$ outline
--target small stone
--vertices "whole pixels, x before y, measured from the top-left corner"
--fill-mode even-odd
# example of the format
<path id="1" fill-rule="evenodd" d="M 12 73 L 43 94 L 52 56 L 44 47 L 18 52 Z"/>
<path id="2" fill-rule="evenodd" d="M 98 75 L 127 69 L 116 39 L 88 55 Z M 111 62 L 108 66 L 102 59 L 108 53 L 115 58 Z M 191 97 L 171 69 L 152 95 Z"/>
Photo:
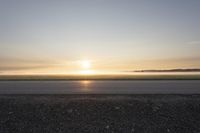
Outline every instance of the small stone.
<path id="1" fill-rule="evenodd" d="M 109 125 L 108 125 L 104 128 L 109 129 Z"/>
<path id="2" fill-rule="evenodd" d="M 133 106 L 133 104 L 132 103 L 128 103 L 129 106 Z"/>
<path id="3" fill-rule="evenodd" d="M 170 129 L 167 129 L 167 132 L 170 132 Z"/>
<path id="4" fill-rule="evenodd" d="M 72 109 L 68 109 L 67 111 L 68 113 L 72 113 L 74 111 Z"/>
<path id="5" fill-rule="evenodd" d="M 8 114 L 13 114 L 13 112 L 8 112 Z"/>
<path id="6" fill-rule="evenodd" d="M 135 131 L 135 129 L 133 127 L 131 130 L 131 133 L 134 133 Z"/>
<path id="7" fill-rule="evenodd" d="M 119 107 L 115 107 L 116 110 L 119 110 L 121 108 Z"/>
<path id="8" fill-rule="evenodd" d="M 161 108 L 158 106 L 154 106 L 153 109 L 154 112 L 159 110 Z"/>

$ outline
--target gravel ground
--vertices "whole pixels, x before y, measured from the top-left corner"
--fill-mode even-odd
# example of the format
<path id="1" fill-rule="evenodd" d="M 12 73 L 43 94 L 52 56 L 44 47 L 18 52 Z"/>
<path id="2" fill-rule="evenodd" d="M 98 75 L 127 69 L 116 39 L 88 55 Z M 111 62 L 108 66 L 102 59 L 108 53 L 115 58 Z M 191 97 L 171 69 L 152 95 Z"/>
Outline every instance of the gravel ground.
<path id="1" fill-rule="evenodd" d="M 200 133 L 200 95 L 0 95 L 0 133 Z"/>

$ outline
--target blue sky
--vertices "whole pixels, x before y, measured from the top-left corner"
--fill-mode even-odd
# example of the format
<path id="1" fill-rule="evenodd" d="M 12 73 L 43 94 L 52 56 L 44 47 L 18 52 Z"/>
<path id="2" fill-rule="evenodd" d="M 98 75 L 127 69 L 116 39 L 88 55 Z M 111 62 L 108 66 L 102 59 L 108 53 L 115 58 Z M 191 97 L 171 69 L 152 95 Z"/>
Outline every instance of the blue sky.
<path id="1" fill-rule="evenodd" d="M 72 73 L 80 70 L 80 66 L 75 63 L 81 60 L 91 60 L 93 68 L 97 71 L 107 72 L 110 71 L 116 72 L 139 69 L 158 69 L 181 68 L 193 68 L 200 67 L 200 4 L 200 0 L 17 0 L 0 0 L 0 62 L 0 73 L 48 73 L 52 72 L 59 73 Z"/>

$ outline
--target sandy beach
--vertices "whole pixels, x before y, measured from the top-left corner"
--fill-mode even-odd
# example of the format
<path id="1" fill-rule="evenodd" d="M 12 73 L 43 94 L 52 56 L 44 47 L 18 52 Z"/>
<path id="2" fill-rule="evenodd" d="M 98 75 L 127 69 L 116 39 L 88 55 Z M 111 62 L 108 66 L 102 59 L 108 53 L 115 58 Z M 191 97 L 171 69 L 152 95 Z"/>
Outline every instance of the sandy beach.
<path id="1" fill-rule="evenodd" d="M 200 95 L 151 95 L 146 95 L 0 95 L 0 132 L 3 133 L 147 133 L 195 133 L 200 132 Z"/>

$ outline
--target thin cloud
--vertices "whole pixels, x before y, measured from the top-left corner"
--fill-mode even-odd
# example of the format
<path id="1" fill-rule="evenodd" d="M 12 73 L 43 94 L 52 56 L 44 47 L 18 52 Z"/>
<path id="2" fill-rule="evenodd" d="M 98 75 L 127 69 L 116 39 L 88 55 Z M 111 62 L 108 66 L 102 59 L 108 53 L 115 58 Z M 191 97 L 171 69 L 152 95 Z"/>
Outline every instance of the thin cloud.
<path id="1" fill-rule="evenodd" d="M 57 66 L 58 63 L 54 61 L 49 60 L 35 59 L 27 59 L 11 57 L 0 57 L 0 63 L 1 61 L 0 67 L 0 71 L 15 71 L 22 70 L 37 69 L 41 69 L 46 68 L 53 67 Z"/>
<path id="2" fill-rule="evenodd" d="M 200 41 L 190 41 L 192 42 L 188 42 L 188 44 L 193 45 L 200 45 Z"/>
<path id="3" fill-rule="evenodd" d="M 50 66 L 38 65 L 32 65 L 28 66 L 0 66 L 0 71 L 13 71 L 11 70 L 15 71 L 22 70 L 37 69 L 43 68 L 47 68 Z"/>
<path id="4" fill-rule="evenodd" d="M 157 72 L 155 73 L 160 72 L 200 72 L 200 69 L 199 68 L 196 68 L 192 69 L 167 69 L 161 70 L 157 69 L 153 70 L 142 70 L 130 71 L 133 72 Z"/>

